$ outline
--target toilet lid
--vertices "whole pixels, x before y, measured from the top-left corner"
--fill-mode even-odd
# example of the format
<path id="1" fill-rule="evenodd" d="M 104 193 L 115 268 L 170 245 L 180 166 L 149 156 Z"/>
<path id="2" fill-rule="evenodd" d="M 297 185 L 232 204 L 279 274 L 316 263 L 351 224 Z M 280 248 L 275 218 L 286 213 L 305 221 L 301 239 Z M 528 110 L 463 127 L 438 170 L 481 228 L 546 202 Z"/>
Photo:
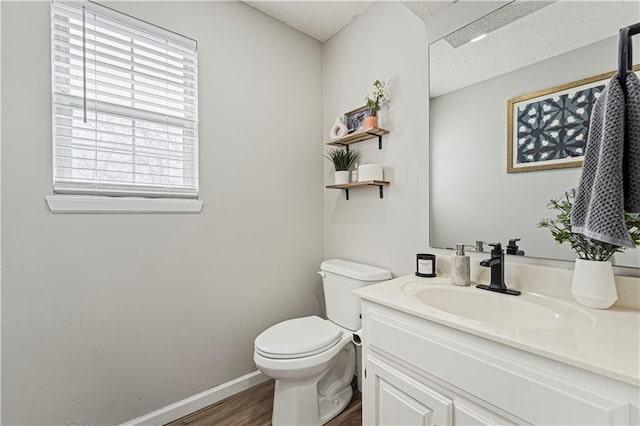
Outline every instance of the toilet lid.
<path id="1" fill-rule="evenodd" d="M 324 351 L 337 344 L 341 337 L 342 333 L 340 328 L 316 316 L 310 316 L 285 321 L 277 324 L 262 332 L 255 340 L 255 349 L 259 354 L 268 358 L 284 359 L 291 358 L 297 358 L 314 355 Z"/>

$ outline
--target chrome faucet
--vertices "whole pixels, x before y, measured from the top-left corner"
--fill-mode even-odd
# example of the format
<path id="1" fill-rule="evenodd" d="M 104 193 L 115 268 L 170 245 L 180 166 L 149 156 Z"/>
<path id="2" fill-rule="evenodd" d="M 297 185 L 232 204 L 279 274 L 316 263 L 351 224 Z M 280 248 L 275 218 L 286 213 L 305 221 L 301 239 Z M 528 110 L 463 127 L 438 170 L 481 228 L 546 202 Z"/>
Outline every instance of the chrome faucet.
<path id="1" fill-rule="evenodd" d="M 490 285 L 478 285 L 475 287 L 482 289 L 506 294 L 513 295 L 519 295 L 522 293 L 516 290 L 508 289 L 505 283 L 504 276 L 504 252 L 500 243 L 493 243 L 489 246 L 493 247 L 491 251 L 491 256 L 489 259 L 485 259 L 480 262 L 481 267 L 491 267 L 491 278 Z"/>

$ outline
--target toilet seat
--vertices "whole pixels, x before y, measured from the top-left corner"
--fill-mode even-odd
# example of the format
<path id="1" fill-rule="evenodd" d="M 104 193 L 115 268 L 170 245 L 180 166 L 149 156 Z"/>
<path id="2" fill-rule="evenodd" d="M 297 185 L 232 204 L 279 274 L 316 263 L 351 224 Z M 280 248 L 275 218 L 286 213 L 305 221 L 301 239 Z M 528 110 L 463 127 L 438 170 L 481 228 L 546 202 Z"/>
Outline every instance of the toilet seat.
<path id="1" fill-rule="evenodd" d="M 342 336 L 342 330 L 337 326 L 317 316 L 311 316 L 284 321 L 275 325 L 262 332 L 255 340 L 255 351 L 263 357 L 274 359 L 287 359 L 307 357 L 323 352 L 338 344 Z"/>

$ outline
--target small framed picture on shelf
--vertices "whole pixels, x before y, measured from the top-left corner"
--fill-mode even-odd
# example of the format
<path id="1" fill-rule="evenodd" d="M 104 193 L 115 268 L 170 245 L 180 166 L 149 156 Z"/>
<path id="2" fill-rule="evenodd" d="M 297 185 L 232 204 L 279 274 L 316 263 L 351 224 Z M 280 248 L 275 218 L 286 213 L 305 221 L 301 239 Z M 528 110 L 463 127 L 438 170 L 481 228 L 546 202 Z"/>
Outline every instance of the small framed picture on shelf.
<path id="1" fill-rule="evenodd" d="M 364 122 L 365 118 L 371 116 L 371 110 L 366 106 L 358 108 L 344 114 L 344 122 L 348 129 L 348 134 L 364 129 Z"/>

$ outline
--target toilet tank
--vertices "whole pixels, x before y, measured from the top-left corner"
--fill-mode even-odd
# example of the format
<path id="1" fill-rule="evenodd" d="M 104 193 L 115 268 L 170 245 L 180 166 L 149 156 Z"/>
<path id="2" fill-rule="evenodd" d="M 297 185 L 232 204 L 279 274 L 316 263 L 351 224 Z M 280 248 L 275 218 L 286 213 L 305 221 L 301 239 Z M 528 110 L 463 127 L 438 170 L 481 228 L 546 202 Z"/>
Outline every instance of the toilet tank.
<path id="1" fill-rule="evenodd" d="M 336 324 L 352 331 L 358 331 L 361 327 L 361 311 L 360 298 L 353 294 L 353 290 L 390 279 L 391 275 L 390 271 L 375 267 L 339 259 L 332 259 L 322 262 L 321 269 L 327 318 Z"/>

